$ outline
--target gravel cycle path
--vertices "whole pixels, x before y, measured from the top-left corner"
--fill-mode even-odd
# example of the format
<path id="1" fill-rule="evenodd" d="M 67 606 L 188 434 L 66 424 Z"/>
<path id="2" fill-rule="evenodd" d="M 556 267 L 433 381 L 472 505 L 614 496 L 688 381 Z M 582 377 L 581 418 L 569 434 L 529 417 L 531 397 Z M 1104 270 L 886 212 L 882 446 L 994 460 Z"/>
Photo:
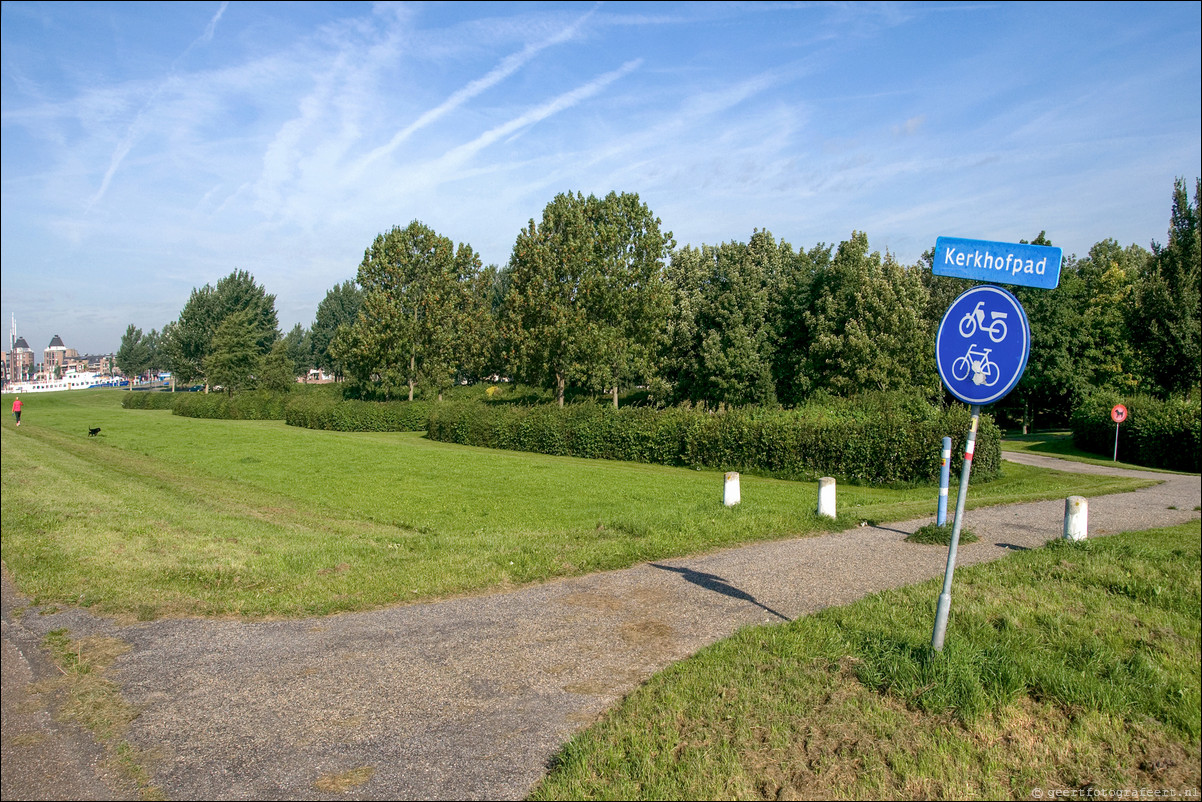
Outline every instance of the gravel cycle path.
<path id="1" fill-rule="evenodd" d="M 947 549 L 903 543 L 927 518 L 899 524 L 868 526 L 830 535 L 751 545 L 699 556 L 671 559 L 499 593 L 304 620 L 253 623 L 188 619 L 119 625 L 76 608 L 44 615 L 28 609 L 15 621 L 9 613 L 20 601 L 4 576 L 3 631 L 4 798 L 100 799 L 124 796 L 112 777 L 98 777 L 99 751 L 90 740 L 19 699 L 31 679 L 51 672 L 37 645 L 47 631 L 67 627 L 73 637 L 107 634 L 132 646 L 108 671 L 127 701 L 141 710 L 125 739 L 148 756 L 151 779 L 170 799 L 515 799 L 527 795 L 563 743 L 652 674 L 749 624 L 784 621 L 879 591 L 943 575 Z M 1078 472 L 1100 472 L 1156 478 L 1163 483 L 1139 491 L 1089 499 L 1089 535 L 1094 536 L 1197 520 L 1202 496 L 1201 477 L 1096 467 L 1024 453 L 1005 453 L 1008 460 Z M 1064 500 L 970 510 L 965 522 L 982 540 L 959 548 L 958 567 L 988 561 L 1061 536 Z"/>

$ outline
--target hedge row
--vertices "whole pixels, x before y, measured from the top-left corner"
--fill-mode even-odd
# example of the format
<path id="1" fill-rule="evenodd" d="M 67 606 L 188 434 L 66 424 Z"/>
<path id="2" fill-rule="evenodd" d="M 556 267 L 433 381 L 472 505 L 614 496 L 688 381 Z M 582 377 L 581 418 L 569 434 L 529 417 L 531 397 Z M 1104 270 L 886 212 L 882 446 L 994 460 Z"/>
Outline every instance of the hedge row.
<path id="1" fill-rule="evenodd" d="M 1108 457 L 1114 457 L 1116 425 L 1111 418 L 1111 409 L 1120 402 L 1128 409 L 1128 416 L 1118 427 L 1118 456 L 1122 461 L 1150 467 L 1193 472 L 1200 471 L 1200 451 L 1202 447 L 1202 401 L 1179 399 L 1164 401 L 1147 396 L 1121 397 L 1116 394 L 1098 394 L 1089 398 L 1073 412 L 1071 419 L 1074 444 L 1077 448 Z"/>
<path id="2" fill-rule="evenodd" d="M 283 420 L 286 396 L 276 393 L 260 390 L 240 393 L 231 396 L 221 393 L 191 393 L 179 395 L 172 408 L 175 415 L 196 418 L 239 420 Z"/>
<path id="3" fill-rule="evenodd" d="M 463 402 L 447 402 L 431 405 L 427 432 L 430 439 L 477 446 L 591 458 L 601 458 L 711 469 L 766 473 L 783 478 L 810 479 L 825 475 L 872 483 L 938 481 L 942 436 L 952 436 L 958 461 L 970 422 L 969 411 L 960 405 L 941 410 L 926 406 L 919 412 L 897 408 L 872 416 L 854 408 L 787 411 L 737 410 L 713 412 L 702 409 L 633 407 L 620 409 L 594 404 L 522 407 Z M 1000 430 L 985 416 L 978 433 L 973 476 L 983 479 L 995 477 L 1000 469 Z"/>
<path id="4" fill-rule="evenodd" d="M 122 408 L 127 409 L 144 409 L 159 410 L 172 409 L 177 398 L 181 397 L 181 394 L 156 391 L 134 391 L 125 393 L 122 402 Z"/>
<path id="5" fill-rule="evenodd" d="M 357 431 L 421 431 L 426 429 L 431 403 L 422 401 L 380 402 L 352 400 L 341 401 L 327 395 L 309 394 L 291 398 L 285 407 L 282 417 L 288 425 L 314 429 L 352 432 Z"/>
<path id="6" fill-rule="evenodd" d="M 953 471 L 958 471 L 970 417 L 967 408 L 959 405 L 940 409 L 913 398 L 882 395 L 850 401 L 824 399 L 800 410 L 723 409 L 626 407 L 616 410 L 606 404 L 582 403 L 561 408 L 552 404 L 526 406 L 475 401 L 451 402 L 378 402 L 339 399 L 330 393 L 294 393 L 286 397 L 260 391 L 234 395 L 141 393 L 125 401 L 126 408 L 161 408 L 153 397 L 166 397 L 176 414 L 194 417 L 252 420 L 283 419 L 288 425 L 333 431 L 427 431 L 431 439 L 469 445 L 590 458 L 599 458 L 765 474 L 792 479 L 811 479 L 825 475 L 871 483 L 937 481 L 940 465 L 940 441 L 945 434 L 953 438 Z M 988 416 L 984 416 L 978 433 L 973 476 L 979 479 L 994 478 L 1000 470 L 1000 432 Z"/>

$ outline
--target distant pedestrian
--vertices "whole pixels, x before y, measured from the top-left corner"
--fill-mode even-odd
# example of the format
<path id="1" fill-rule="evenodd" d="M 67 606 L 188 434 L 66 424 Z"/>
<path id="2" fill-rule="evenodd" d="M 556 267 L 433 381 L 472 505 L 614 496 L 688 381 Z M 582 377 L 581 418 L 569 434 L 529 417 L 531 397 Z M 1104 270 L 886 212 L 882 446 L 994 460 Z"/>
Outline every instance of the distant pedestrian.
<path id="1" fill-rule="evenodd" d="M 23 404 L 18 396 L 13 403 L 12 411 L 18 427 L 20 426 L 21 412 Z"/>

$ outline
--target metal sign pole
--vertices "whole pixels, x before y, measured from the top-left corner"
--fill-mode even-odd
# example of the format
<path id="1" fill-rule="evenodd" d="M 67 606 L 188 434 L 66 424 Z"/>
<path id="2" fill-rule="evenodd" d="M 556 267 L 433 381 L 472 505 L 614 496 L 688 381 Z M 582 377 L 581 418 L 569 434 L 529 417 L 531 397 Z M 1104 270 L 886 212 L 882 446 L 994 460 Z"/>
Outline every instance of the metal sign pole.
<path id="1" fill-rule="evenodd" d="M 1029 357 L 1031 338 L 1029 318 L 1018 299 L 1000 287 L 985 284 L 968 288 L 949 305 L 936 334 L 936 366 L 944 386 L 956 399 L 970 406 L 972 421 L 965 448 L 958 499 L 942 593 L 939 598 L 932 642 L 934 652 L 942 651 L 950 607 L 952 583 L 981 406 L 997 402 L 1015 388 L 1023 374 Z M 931 274 L 1054 290 L 1058 285 L 1063 253 L 1058 248 L 947 237 L 937 238 Z"/>
<path id="2" fill-rule="evenodd" d="M 971 418 L 971 425 L 967 436 L 954 521 L 942 592 L 939 597 L 935 624 L 932 639 L 932 649 L 937 652 L 942 652 L 951 600 L 951 592 L 958 542 L 962 526 L 963 516 L 981 407 L 974 403 L 970 406 Z"/>
<path id="3" fill-rule="evenodd" d="M 1127 416 L 1127 408 L 1121 404 L 1116 404 L 1111 411 L 1111 418 L 1116 424 L 1116 431 L 1113 457 L 1111 461 L 1117 461 L 1117 452 L 1119 436 L 1119 428 L 1121 424 Z"/>

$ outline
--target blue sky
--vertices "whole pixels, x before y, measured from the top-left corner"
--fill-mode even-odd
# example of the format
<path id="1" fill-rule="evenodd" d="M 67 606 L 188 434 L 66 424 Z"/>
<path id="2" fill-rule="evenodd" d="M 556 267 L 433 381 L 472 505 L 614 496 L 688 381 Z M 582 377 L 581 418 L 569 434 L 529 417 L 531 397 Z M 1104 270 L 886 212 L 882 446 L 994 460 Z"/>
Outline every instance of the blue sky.
<path id="1" fill-rule="evenodd" d="M 872 246 L 911 264 L 942 235 L 1016 242 L 1045 230 L 1054 244 L 1080 256 L 1105 237 L 1146 246 L 1166 238 L 1173 178 L 1202 176 L 1202 5 L 1198 3 L 352 3 L 4 3 L 2 7 L 2 302 L 0 312 L 39 354 L 55 333 L 81 352 L 112 352 L 130 322 L 148 331 L 175 319 L 193 289 L 245 268 L 275 297 L 282 330 L 310 323 L 327 289 L 354 277 L 364 251 L 378 234 L 416 219 L 503 266 L 519 230 L 559 192 L 637 192 L 682 245 L 746 240 L 759 227 L 803 249 L 866 231 Z"/>

